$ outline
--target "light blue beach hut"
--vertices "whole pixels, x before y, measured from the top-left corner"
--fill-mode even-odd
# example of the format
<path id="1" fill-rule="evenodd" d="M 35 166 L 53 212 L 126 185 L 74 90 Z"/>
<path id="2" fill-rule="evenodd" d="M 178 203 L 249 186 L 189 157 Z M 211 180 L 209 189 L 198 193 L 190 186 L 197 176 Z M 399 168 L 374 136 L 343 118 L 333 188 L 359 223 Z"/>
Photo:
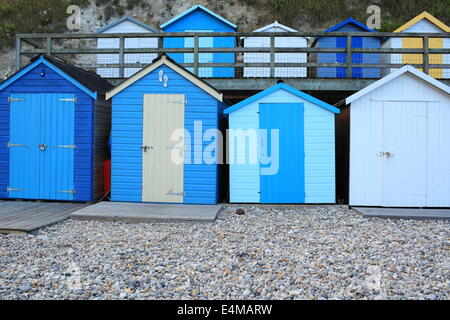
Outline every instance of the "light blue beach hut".
<path id="1" fill-rule="evenodd" d="M 215 13 L 200 5 L 195 5 L 181 14 L 160 26 L 164 32 L 236 32 L 237 26 Z M 232 48 L 236 47 L 236 40 L 232 37 L 202 37 L 198 39 L 200 48 Z M 234 67 L 199 67 L 199 76 L 203 78 L 219 78 L 234 77 Z M 235 63 L 235 53 L 201 53 L 199 56 L 199 63 Z M 164 48 L 194 48 L 194 38 L 190 37 L 182 38 L 168 38 L 164 38 Z M 178 63 L 194 63 L 194 53 L 177 53 L 168 55 Z M 193 67 L 188 69 L 193 72 Z"/>
<path id="2" fill-rule="evenodd" d="M 249 98 L 225 110 L 225 114 L 229 114 L 228 159 L 230 166 L 230 203 L 335 203 L 335 114 L 340 112 L 337 108 L 285 84 L 280 83 Z"/>

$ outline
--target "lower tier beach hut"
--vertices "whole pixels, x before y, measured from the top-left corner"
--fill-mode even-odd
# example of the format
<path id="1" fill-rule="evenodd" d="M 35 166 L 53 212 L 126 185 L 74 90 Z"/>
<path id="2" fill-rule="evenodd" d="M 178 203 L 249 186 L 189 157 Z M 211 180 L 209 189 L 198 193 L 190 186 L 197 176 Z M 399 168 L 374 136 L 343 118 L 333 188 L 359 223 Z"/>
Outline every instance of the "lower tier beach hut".
<path id="1" fill-rule="evenodd" d="M 199 204 L 214 204 L 218 202 L 219 186 L 219 161 L 221 145 L 219 130 L 224 107 L 222 94 L 163 54 L 150 65 L 107 93 L 107 99 L 112 101 L 112 140 L 111 144 L 112 160 L 111 197 L 113 201 Z"/>
<path id="2" fill-rule="evenodd" d="M 229 117 L 228 150 L 228 161 L 230 165 L 230 202 L 237 203 L 335 203 L 335 114 L 340 113 L 338 109 L 322 101 L 282 83 L 280 83 L 245 100 L 225 110 Z"/>
<path id="3" fill-rule="evenodd" d="M 108 154 L 107 145 L 110 128 L 110 104 L 104 101 L 104 93 L 113 87 L 105 80 L 93 73 L 77 68 L 57 59 L 47 56 L 41 56 L 0 84 L 0 198 L 7 199 L 60 200 L 65 201 L 88 202 L 98 199 L 103 193 L 103 174 L 102 165 Z"/>
<path id="4" fill-rule="evenodd" d="M 346 99 L 341 114 L 338 118 L 337 126 L 346 132 L 337 135 L 343 138 L 337 141 L 338 145 L 343 146 L 349 143 L 349 162 L 347 154 L 338 155 L 338 167 L 342 170 L 349 167 L 349 188 L 338 192 L 345 194 L 349 190 L 349 203 L 353 206 L 409 207 L 450 207 L 450 87 L 418 70 L 407 65 Z"/>

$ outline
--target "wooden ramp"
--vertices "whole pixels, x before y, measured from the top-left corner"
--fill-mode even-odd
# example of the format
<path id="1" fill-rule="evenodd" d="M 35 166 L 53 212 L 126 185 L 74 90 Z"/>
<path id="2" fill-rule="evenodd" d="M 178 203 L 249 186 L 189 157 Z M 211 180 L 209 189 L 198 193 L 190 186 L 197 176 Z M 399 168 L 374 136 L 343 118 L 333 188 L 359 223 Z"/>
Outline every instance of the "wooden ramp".
<path id="1" fill-rule="evenodd" d="M 87 206 L 87 204 L 73 203 L 49 202 L 16 201 L 0 201 L 0 233 L 26 233 L 42 227 L 50 225 L 59 222 L 68 218 L 71 213 L 83 207 Z"/>
<path id="2" fill-rule="evenodd" d="M 162 204 L 140 203 L 108 202 L 101 202 L 96 204 L 79 210 L 71 214 L 71 218 L 82 220 L 113 221 L 136 223 L 213 223 L 223 206 L 219 205 L 194 205 Z"/>

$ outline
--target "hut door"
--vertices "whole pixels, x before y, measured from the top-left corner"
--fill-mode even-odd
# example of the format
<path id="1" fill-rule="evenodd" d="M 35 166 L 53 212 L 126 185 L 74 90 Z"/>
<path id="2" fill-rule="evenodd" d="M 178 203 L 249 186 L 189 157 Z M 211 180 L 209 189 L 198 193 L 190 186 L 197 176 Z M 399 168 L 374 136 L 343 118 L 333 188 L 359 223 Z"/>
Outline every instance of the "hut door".
<path id="1" fill-rule="evenodd" d="M 199 37 L 199 48 L 214 48 L 214 37 Z M 214 63 L 214 53 L 199 53 L 199 63 Z M 199 77 L 213 77 L 213 67 L 199 67 Z M 194 54 L 190 53 L 184 53 L 184 63 L 194 63 Z M 187 48 L 194 48 L 194 38 L 185 38 L 185 42 L 184 46 Z M 213 32 L 213 30 L 187 30 L 184 32 Z M 191 73 L 195 70 L 192 68 L 187 68 Z"/>
<path id="2" fill-rule="evenodd" d="M 11 98 L 10 117 L 10 181 L 8 190 L 10 198 L 40 199 L 55 200 L 72 200 L 75 192 L 73 182 L 74 158 L 74 122 L 75 96 L 64 94 L 13 94 Z"/>
<path id="3" fill-rule="evenodd" d="M 286 103 L 268 104 L 262 103 L 260 106 L 260 127 L 263 136 L 267 131 L 267 139 L 260 139 L 261 143 L 260 149 L 261 167 L 261 203 L 304 203 L 305 199 L 305 192 L 304 185 L 305 181 L 304 174 L 304 104 L 300 103 Z M 274 130 L 278 130 L 278 141 L 276 134 Z M 274 145 L 278 143 L 278 148 Z"/>
<path id="4" fill-rule="evenodd" d="M 143 178 L 142 201 L 149 202 L 182 203 L 184 198 L 184 118 L 185 96 L 177 94 L 144 94 L 143 137 L 143 144 L 142 148 L 143 160 Z"/>
<path id="5" fill-rule="evenodd" d="M 383 162 L 384 173 L 383 178 L 383 206 L 390 207 L 400 207 L 405 206 L 418 207 L 422 207 L 426 206 L 426 202 L 427 142 L 427 107 L 425 102 L 384 102 L 384 150 L 378 155 Z"/>

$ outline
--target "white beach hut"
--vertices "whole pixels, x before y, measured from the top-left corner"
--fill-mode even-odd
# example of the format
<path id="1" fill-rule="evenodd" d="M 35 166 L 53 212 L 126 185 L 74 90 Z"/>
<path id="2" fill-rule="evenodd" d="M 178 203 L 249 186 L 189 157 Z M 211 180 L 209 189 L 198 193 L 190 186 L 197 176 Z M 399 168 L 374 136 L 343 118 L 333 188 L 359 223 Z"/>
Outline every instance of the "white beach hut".
<path id="1" fill-rule="evenodd" d="M 304 37 L 275 37 L 275 47 L 280 48 L 305 48 L 308 44 L 308 39 Z M 307 67 L 277 67 L 275 70 L 275 77 L 284 78 L 303 78 L 307 76 Z M 307 63 L 307 53 L 275 53 L 275 62 L 280 63 Z M 266 78 L 270 77 L 270 67 L 244 67 L 244 77 L 249 78 Z M 270 47 L 270 37 L 246 37 L 244 40 L 244 47 L 249 48 Z M 244 63 L 270 63 L 270 53 L 244 53 Z M 254 32 L 299 32 L 296 30 L 276 22 L 253 31 Z"/>
<path id="2" fill-rule="evenodd" d="M 154 33 L 159 31 L 157 29 L 131 17 L 126 16 L 98 30 L 97 33 Z M 125 48 L 158 48 L 158 38 L 125 38 Z M 150 64 L 157 56 L 157 54 L 125 54 L 125 63 L 141 63 Z M 100 38 L 97 43 L 97 47 L 103 49 L 119 48 L 120 42 L 118 38 Z M 119 63 L 119 54 L 97 54 L 97 64 L 115 64 Z M 119 78 L 119 68 L 98 68 L 97 73 L 101 76 L 107 78 Z M 125 68 L 124 73 L 125 78 L 131 77 L 131 76 L 142 69 L 139 68 Z"/>

